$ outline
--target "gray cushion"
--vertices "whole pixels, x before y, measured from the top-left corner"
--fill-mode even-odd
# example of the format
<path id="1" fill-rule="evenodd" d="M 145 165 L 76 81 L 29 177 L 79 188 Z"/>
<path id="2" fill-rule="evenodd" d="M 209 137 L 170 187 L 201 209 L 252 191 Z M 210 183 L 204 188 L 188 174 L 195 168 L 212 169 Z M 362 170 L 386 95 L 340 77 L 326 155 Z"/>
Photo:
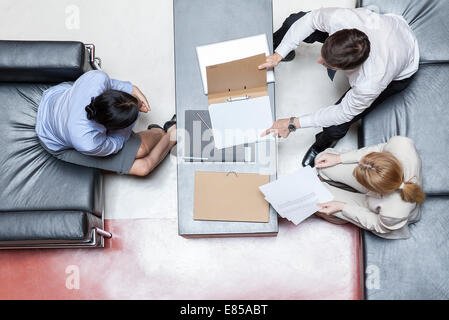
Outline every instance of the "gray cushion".
<path id="1" fill-rule="evenodd" d="M 43 149 L 35 132 L 35 123 L 38 106 L 43 90 L 49 87 L 48 85 L 18 84 L 0 84 L 0 186 L 0 214 L 19 211 L 38 211 L 77 210 L 87 212 L 93 212 L 101 216 L 102 207 L 100 186 L 102 181 L 101 173 L 94 169 L 82 167 L 63 162 L 55 158 Z"/>
<path id="2" fill-rule="evenodd" d="M 429 197 L 422 206 L 422 217 L 420 221 L 410 226 L 411 238 L 404 240 L 386 240 L 367 232 L 364 233 L 365 251 L 365 265 L 367 269 L 366 288 L 366 298 L 371 299 L 449 299 L 449 199 L 445 197 Z"/>
<path id="3" fill-rule="evenodd" d="M 396 135 L 407 136 L 414 140 L 422 159 L 423 167 L 423 188 L 426 193 L 437 195 L 449 195 L 449 168 L 447 162 L 449 158 L 449 128 L 448 124 L 449 80 L 449 64 L 434 64 L 430 65 L 422 65 L 408 88 L 399 94 L 391 97 L 378 106 L 363 119 L 363 144 L 367 146 L 385 142 L 391 137 Z"/>
<path id="4" fill-rule="evenodd" d="M 449 61 L 449 47 L 448 43 L 449 25 L 449 1 L 445 0 L 360 0 L 361 6 L 376 6 L 380 13 L 392 13 L 402 15 L 410 25 L 417 37 L 420 49 L 422 62 L 443 61 Z"/>

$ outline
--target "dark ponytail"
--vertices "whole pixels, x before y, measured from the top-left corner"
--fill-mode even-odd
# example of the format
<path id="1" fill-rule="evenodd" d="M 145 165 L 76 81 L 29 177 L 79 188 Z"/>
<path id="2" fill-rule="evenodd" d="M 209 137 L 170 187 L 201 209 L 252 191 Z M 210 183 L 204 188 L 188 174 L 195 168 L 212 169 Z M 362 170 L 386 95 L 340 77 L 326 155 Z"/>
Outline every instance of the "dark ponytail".
<path id="1" fill-rule="evenodd" d="M 103 125 L 109 130 L 116 130 L 125 128 L 129 126 L 137 120 L 139 109 L 138 100 L 133 96 L 125 92 L 114 90 L 108 90 L 100 95 L 91 99 L 91 103 L 84 108 L 87 114 L 87 119 L 95 121 Z"/>
<path id="2" fill-rule="evenodd" d="M 96 112 L 95 105 L 94 107 L 94 102 L 95 98 L 92 97 L 91 99 L 91 103 L 87 106 L 86 106 L 85 110 L 87 113 L 87 119 L 89 120 L 93 120 L 95 116 Z"/>

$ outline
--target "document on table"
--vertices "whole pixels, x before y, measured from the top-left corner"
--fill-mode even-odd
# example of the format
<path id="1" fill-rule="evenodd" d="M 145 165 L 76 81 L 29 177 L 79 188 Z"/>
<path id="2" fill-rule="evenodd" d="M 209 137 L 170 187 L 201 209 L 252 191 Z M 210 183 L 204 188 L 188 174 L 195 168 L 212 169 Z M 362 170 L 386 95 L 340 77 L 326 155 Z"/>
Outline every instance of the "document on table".
<path id="1" fill-rule="evenodd" d="M 221 149 L 247 143 L 251 143 L 262 140 L 273 139 L 271 135 L 260 137 L 261 133 L 271 127 L 273 122 L 273 117 L 270 104 L 270 100 L 268 96 L 261 97 L 236 101 L 214 104 L 209 105 L 209 111 L 213 132 L 215 147 Z"/>
<path id="2" fill-rule="evenodd" d="M 208 94 L 206 67 L 209 66 L 224 63 L 249 57 L 262 53 L 269 55 L 270 53 L 266 36 L 265 34 L 228 41 L 201 46 L 196 48 L 200 68 L 204 91 L 204 94 Z M 274 82 L 274 74 L 272 70 L 267 72 L 267 83 Z"/>
<path id="3" fill-rule="evenodd" d="M 275 181 L 260 187 L 259 188 L 265 196 L 265 199 L 270 203 L 280 216 L 289 220 L 297 225 L 314 213 L 320 208 L 316 204 L 332 201 L 333 197 L 317 176 L 315 170 L 310 167 L 305 167 L 287 176 L 282 177 Z"/>

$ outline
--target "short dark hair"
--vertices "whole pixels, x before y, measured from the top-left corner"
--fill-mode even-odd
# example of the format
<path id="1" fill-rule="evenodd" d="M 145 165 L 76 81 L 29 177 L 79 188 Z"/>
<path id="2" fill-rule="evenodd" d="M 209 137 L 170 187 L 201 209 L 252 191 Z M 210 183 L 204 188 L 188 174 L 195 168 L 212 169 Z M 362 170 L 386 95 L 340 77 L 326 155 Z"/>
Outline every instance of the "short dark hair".
<path id="1" fill-rule="evenodd" d="M 139 111 L 138 100 L 133 96 L 125 92 L 116 90 L 107 90 L 98 96 L 91 99 L 91 103 L 87 106 L 85 108 L 88 120 L 93 120 L 103 125 L 109 130 L 116 130 L 126 128 L 136 121 Z"/>
<path id="2" fill-rule="evenodd" d="M 334 33 L 326 39 L 322 48 L 321 53 L 322 57 L 329 66 L 345 70 L 351 70 L 363 64 L 368 59 L 370 52 L 370 42 L 367 35 L 363 32 L 357 29 L 344 29 Z"/>

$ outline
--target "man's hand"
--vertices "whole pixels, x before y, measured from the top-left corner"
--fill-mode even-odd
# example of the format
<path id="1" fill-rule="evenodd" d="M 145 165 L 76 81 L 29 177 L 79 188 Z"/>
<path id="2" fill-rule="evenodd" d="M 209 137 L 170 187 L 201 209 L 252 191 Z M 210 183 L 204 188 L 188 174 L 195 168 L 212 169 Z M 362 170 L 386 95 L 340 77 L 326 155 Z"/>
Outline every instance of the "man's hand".
<path id="1" fill-rule="evenodd" d="M 331 167 L 341 163 L 341 156 L 337 154 L 325 153 L 315 160 L 315 166 L 317 169 L 321 169 Z"/>
<path id="2" fill-rule="evenodd" d="M 142 112 L 146 113 L 150 111 L 151 109 L 147 100 L 145 96 L 137 86 L 133 86 L 133 88 L 132 95 L 136 98 L 138 99 L 140 106 L 139 111 Z"/>
<path id="3" fill-rule="evenodd" d="M 258 67 L 258 69 L 262 70 L 263 69 L 272 69 L 278 65 L 279 63 L 279 62 L 284 58 L 277 53 L 272 54 L 274 55 L 270 55 L 266 57 L 266 63 L 263 64 Z"/>
<path id="4" fill-rule="evenodd" d="M 338 201 L 333 201 L 329 202 L 320 204 L 317 205 L 321 208 L 317 211 L 320 213 L 322 213 L 328 215 L 332 215 L 338 212 L 342 211 L 346 203 Z"/>
<path id="5" fill-rule="evenodd" d="M 276 135 L 279 137 L 286 138 L 290 135 L 290 130 L 288 128 L 290 122 L 290 118 L 286 118 L 288 119 L 281 119 L 274 122 L 271 128 L 267 129 L 266 131 L 261 134 L 261 137 L 265 136 L 271 133 L 275 136 Z M 299 121 L 298 117 L 297 119 L 296 117 L 294 122 L 296 127 L 296 128 L 300 129 Z"/>

